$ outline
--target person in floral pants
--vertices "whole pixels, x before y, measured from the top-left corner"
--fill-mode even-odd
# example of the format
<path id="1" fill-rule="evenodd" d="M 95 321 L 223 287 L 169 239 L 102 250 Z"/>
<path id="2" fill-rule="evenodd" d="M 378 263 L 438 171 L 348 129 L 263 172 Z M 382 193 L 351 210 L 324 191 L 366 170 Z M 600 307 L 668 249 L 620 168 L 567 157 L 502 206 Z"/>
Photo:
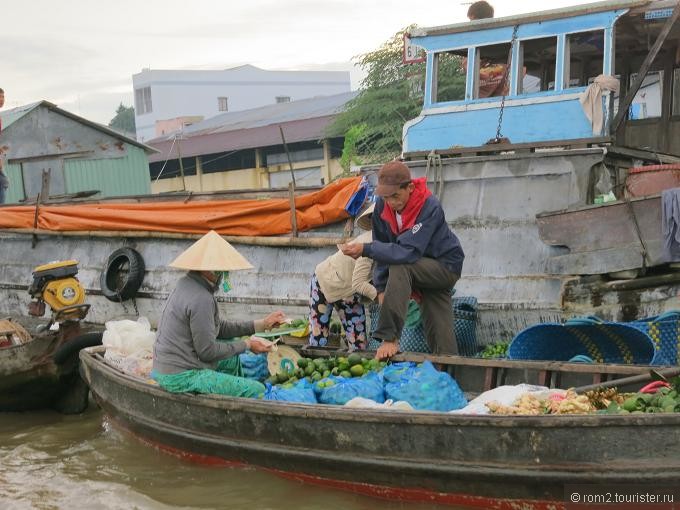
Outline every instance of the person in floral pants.
<path id="1" fill-rule="evenodd" d="M 309 344 L 315 346 L 325 346 L 328 341 L 332 311 L 336 310 L 346 335 L 347 345 L 350 351 L 357 350 L 365 350 L 367 346 L 366 329 L 366 316 L 364 306 L 359 295 L 355 294 L 349 299 L 343 299 L 329 303 L 319 285 L 317 275 L 313 274 L 311 282 L 310 305 L 310 335 Z"/>
<path id="2" fill-rule="evenodd" d="M 309 344 L 313 346 L 325 346 L 328 342 L 332 312 L 336 310 L 345 331 L 347 346 L 350 351 L 367 349 L 366 316 L 363 302 L 376 300 L 377 292 L 371 282 L 373 260 L 362 256 L 357 261 L 338 251 L 316 266 L 315 272 L 312 276 L 310 290 L 310 329 Z M 372 236 L 370 231 L 373 206 L 370 206 L 358 219 L 357 224 L 368 231 L 356 238 L 355 242 L 371 242 Z"/>

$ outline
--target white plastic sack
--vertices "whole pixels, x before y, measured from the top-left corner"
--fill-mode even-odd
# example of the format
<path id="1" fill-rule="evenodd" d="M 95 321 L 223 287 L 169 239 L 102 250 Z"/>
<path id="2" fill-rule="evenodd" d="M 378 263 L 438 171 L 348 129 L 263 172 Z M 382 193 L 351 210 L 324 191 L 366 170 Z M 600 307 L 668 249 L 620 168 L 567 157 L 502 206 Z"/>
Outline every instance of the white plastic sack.
<path id="1" fill-rule="evenodd" d="M 126 356 L 124 356 L 112 350 L 107 350 L 104 355 L 105 362 L 124 373 L 134 376 L 144 378 L 149 378 L 152 370 L 153 361 L 151 352 L 141 350 L 136 353 Z"/>
<path id="2" fill-rule="evenodd" d="M 489 410 L 485 403 L 494 401 L 500 404 L 510 406 L 522 395 L 526 393 L 542 393 L 550 391 L 548 387 L 525 384 L 517 385 L 504 385 L 485 392 L 469 402 L 467 406 L 461 409 L 450 411 L 449 414 L 489 414 Z"/>
<path id="3" fill-rule="evenodd" d="M 139 317 L 137 321 L 125 320 L 113 321 L 105 322 L 106 329 L 103 335 L 102 341 L 103 345 L 107 347 L 107 351 L 111 350 L 123 356 L 127 356 L 141 351 L 151 353 L 156 336 L 155 332 L 151 331 L 150 323 L 146 317 Z"/>
<path id="4" fill-rule="evenodd" d="M 390 399 L 387 400 L 383 403 L 379 403 L 375 401 L 361 397 L 355 397 L 344 404 L 344 406 L 356 408 L 377 408 L 404 411 L 413 411 L 414 409 L 408 402 L 400 401 L 395 402 Z"/>

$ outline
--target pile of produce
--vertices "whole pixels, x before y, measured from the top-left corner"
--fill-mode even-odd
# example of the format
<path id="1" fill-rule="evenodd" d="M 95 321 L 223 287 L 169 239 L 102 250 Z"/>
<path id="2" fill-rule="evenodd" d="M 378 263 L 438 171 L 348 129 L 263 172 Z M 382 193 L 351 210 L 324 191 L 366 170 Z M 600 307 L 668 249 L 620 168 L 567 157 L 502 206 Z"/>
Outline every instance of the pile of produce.
<path id="1" fill-rule="evenodd" d="M 486 404 L 492 414 L 509 415 L 533 415 L 556 414 L 585 414 L 594 412 L 596 409 L 587 395 L 578 395 L 571 389 L 564 393 L 558 392 L 553 392 L 546 394 L 526 393 L 521 396 L 510 406 L 503 405 L 493 401 Z"/>
<path id="2" fill-rule="evenodd" d="M 630 414 L 657 413 L 665 413 L 680 412 L 680 396 L 676 388 L 670 387 L 662 387 L 654 393 L 646 393 L 640 392 L 632 394 L 628 394 L 623 402 L 612 402 L 603 412 L 607 414 Z"/>
<path id="3" fill-rule="evenodd" d="M 330 376 L 340 376 L 345 378 L 360 377 L 372 371 L 377 372 L 386 366 L 386 362 L 381 362 L 375 359 L 368 359 L 357 353 L 353 353 L 346 357 L 312 358 L 300 358 L 297 363 L 297 368 L 291 371 L 283 371 L 273 375 L 265 381 L 274 385 L 279 384 L 294 384 L 298 381 L 304 379 L 310 382 L 316 382 L 321 380 Z"/>
<path id="4" fill-rule="evenodd" d="M 290 323 L 285 323 L 276 328 L 271 329 L 266 333 L 286 333 L 292 330 L 303 329 L 307 327 L 308 323 L 307 319 L 300 318 L 292 320 Z"/>
<path id="5" fill-rule="evenodd" d="M 487 359 L 491 359 L 506 358 L 508 349 L 510 344 L 509 342 L 499 342 L 487 345 L 486 345 L 480 355 L 483 358 Z"/>
<path id="6" fill-rule="evenodd" d="M 412 362 L 404 362 L 391 364 L 361 357 L 357 352 L 346 357 L 313 359 L 300 358 L 294 371 L 278 373 L 265 382 L 264 400 L 273 400 L 306 403 L 317 403 L 333 405 L 344 405 L 356 398 L 367 399 L 377 403 L 383 403 L 388 399 L 407 402 L 413 409 L 445 412 L 464 407 L 467 403 L 462 391 L 448 373 L 437 371 L 430 361 L 426 361 L 418 365 Z"/>
<path id="7" fill-rule="evenodd" d="M 574 414 L 631 414 L 680 412 L 680 379 L 676 378 L 668 382 L 662 381 L 657 381 L 648 385 L 639 392 L 635 393 L 619 393 L 616 388 L 594 390 L 578 395 L 571 389 L 563 393 L 558 390 L 540 393 L 526 393 L 522 395 L 511 405 L 503 405 L 496 402 L 490 402 L 486 404 L 492 414 L 513 415 Z"/>

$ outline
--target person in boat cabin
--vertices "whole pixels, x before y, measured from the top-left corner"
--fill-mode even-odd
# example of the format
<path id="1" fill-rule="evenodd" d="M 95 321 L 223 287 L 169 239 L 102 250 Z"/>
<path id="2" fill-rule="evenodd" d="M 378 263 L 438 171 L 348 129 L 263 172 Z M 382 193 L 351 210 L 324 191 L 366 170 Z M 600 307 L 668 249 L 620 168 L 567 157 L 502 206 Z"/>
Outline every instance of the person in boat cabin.
<path id="1" fill-rule="evenodd" d="M 492 5 L 485 1 L 478 1 L 471 4 L 467 12 L 467 16 L 470 21 L 492 18 L 494 17 L 494 9 Z"/>
<path id="2" fill-rule="evenodd" d="M 375 356 L 380 359 L 390 358 L 398 352 L 398 344 L 404 325 L 409 300 L 412 295 L 420 304 L 426 340 L 434 354 L 458 354 L 458 348 L 455 337 L 451 297 L 451 292 L 462 271 L 464 254 L 458 238 L 449 228 L 440 201 L 428 190 L 425 178 L 412 179 L 408 166 L 401 161 L 392 161 L 382 166 L 378 174 L 378 184 L 375 191 L 377 197 L 372 219 L 373 241 L 369 243 L 348 243 L 340 246 L 341 252 L 353 258 L 368 257 L 375 261 L 373 284 L 378 292 L 378 300 L 382 305 L 379 322 L 372 336 L 382 342 Z"/>
<path id="3" fill-rule="evenodd" d="M 327 346 L 330 329 L 330 322 L 333 309 L 337 311 L 344 330 L 347 346 L 350 351 L 367 349 L 366 317 L 364 303 L 374 301 L 377 296 L 377 291 L 371 282 L 373 261 L 366 257 L 360 257 L 356 260 L 347 256 L 339 250 L 317 265 L 311 279 L 310 300 L 310 329 L 309 344 L 315 346 Z M 356 238 L 356 243 L 372 242 L 371 221 L 374 206 L 370 205 L 358 218 L 357 225 L 366 231 Z"/>
<path id="4" fill-rule="evenodd" d="M 6 193 L 9 186 L 9 180 L 7 176 L 4 172 L 2 155 L 2 151 L 0 148 L 0 204 L 5 203 L 6 197 Z M 4 90 L 0 88 L 0 109 L 4 106 L 5 99 L 4 94 Z M 0 134 L 2 130 L 2 124 L 0 118 Z"/>
<path id="5" fill-rule="evenodd" d="M 245 336 L 276 327 L 286 321 L 282 311 L 276 311 L 259 320 L 251 321 L 228 321 L 220 318 L 215 294 L 220 287 L 226 292 L 231 289 L 228 272 L 253 268 L 230 244 L 215 232 L 211 231 L 200 239 L 175 259 L 169 266 L 189 271 L 179 281 L 165 304 L 157 331 L 157 339 L 154 345 L 152 376 L 162 388 L 172 392 L 213 393 L 241 397 L 256 397 L 264 393 L 265 387 L 258 381 L 241 377 L 239 354 L 247 350 L 257 353 L 269 352 L 273 344 L 267 340 L 253 336 L 247 339 L 223 342 L 216 339 L 228 339 Z"/>
<path id="6" fill-rule="evenodd" d="M 506 60 L 494 62 L 486 59 L 480 63 L 478 95 L 478 98 L 498 97 L 509 94 L 506 71 L 508 65 Z M 485 1 L 479 1 L 471 4 L 466 15 L 470 21 L 485 19 L 489 19 L 494 17 L 494 9 L 492 5 Z M 541 90 L 539 78 L 528 74 L 525 66 L 523 69 L 522 92 L 527 93 L 539 92 Z M 467 69 L 467 58 L 462 59 L 464 71 Z"/>
<path id="7" fill-rule="evenodd" d="M 479 78 L 478 97 L 483 98 L 501 96 L 508 93 L 508 86 L 506 78 L 506 74 L 507 62 L 492 62 L 488 60 L 484 60 L 480 63 Z M 494 17 L 494 9 L 487 1 L 480 1 L 472 3 L 468 9 L 467 16 L 470 21 L 492 18 Z M 467 59 L 463 59 L 463 69 L 467 70 Z"/>

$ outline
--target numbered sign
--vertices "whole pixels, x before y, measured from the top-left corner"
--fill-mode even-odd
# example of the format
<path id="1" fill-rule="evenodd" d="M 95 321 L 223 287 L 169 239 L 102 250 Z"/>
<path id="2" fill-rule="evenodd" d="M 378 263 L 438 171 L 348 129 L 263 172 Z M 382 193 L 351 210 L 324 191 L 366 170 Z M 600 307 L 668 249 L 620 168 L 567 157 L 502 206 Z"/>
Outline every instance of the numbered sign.
<path id="1" fill-rule="evenodd" d="M 421 47 L 417 45 L 413 44 L 409 36 L 405 32 L 403 39 L 404 43 L 403 48 L 403 64 L 411 64 L 424 62 L 426 59 L 425 50 Z"/>

